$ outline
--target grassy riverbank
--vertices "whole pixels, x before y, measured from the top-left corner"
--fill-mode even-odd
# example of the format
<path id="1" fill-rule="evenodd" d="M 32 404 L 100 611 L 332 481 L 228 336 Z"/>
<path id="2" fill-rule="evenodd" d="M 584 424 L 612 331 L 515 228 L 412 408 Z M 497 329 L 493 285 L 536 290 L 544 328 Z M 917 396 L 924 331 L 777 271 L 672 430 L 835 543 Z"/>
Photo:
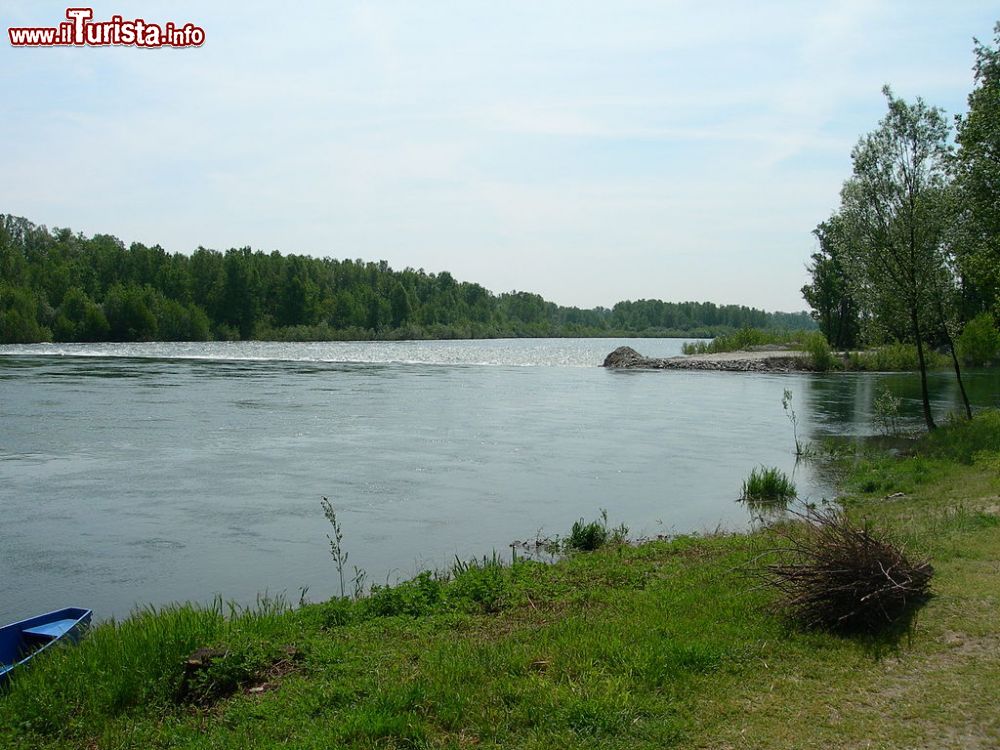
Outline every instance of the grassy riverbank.
<path id="1" fill-rule="evenodd" d="M 772 593 L 757 587 L 745 572 L 753 559 L 775 541 L 771 532 L 683 538 L 634 546 L 611 545 L 549 565 L 527 562 L 460 566 L 447 583 L 428 575 L 358 602 L 337 601 L 288 611 L 274 605 L 227 618 L 220 609 L 175 608 L 96 628 L 79 648 L 60 651 L 23 674 L 0 700 L 0 746 L 16 748 L 317 747 L 852 747 L 996 747 L 1000 742 L 996 687 L 1000 682 L 1000 635 L 995 621 L 1000 585 L 1000 414 L 993 412 L 907 447 L 906 458 L 843 450 L 829 465 L 850 493 L 848 512 L 889 526 L 914 556 L 930 556 L 935 567 L 934 597 L 921 611 L 914 631 L 896 643 L 792 631 L 771 613 Z M 220 649 L 212 668 L 185 673 L 184 660 L 201 646 Z"/>
<path id="2" fill-rule="evenodd" d="M 908 372 L 920 369 L 916 346 L 897 342 L 856 351 L 842 352 L 832 352 L 822 332 L 801 330 L 779 331 L 756 329 L 743 329 L 720 335 L 711 340 L 685 343 L 682 348 L 684 355 L 715 354 L 776 348 L 806 352 L 811 370 L 824 371 Z M 949 369 L 952 365 L 949 357 L 930 348 L 924 352 L 928 369 Z"/>

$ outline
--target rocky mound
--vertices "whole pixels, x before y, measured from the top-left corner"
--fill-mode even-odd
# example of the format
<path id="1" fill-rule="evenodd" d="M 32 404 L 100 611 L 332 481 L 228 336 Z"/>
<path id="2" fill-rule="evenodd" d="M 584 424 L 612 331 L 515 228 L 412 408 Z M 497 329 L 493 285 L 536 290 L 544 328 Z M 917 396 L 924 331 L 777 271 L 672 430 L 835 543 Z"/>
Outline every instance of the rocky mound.
<path id="1" fill-rule="evenodd" d="M 645 357 L 631 347 L 623 346 L 610 353 L 603 362 L 604 367 L 615 369 L 672 369 L 753 372 L 804 372 L 811 370 L 808 359 L 804 352 L 769 349 L 761 351 L 750 351 L 657 358 Z"/>
<path id="2" fill-rule="evenodd" d="M 604 361 L 602 366 L 612 368 L 648 367 L 647 359 L 632 348 L 628 346 L 623 346 L 616 349 L 607 356 Z"/>

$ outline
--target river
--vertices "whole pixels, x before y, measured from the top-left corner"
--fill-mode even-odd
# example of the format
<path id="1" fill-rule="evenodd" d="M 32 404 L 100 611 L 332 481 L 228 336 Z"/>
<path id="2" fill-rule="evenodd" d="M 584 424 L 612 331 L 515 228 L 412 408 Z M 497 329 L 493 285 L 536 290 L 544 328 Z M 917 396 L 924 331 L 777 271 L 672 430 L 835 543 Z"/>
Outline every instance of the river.
<path id="1" fill-rule="evenodd" d="M 2 346 L 0 357 L 0 622 L 67 605 L 92 607 L 99 619 L 126 615 L 134 606 L 220 597 L 246 603 L 265 592 L 296 600 L 303 586 L 314 601 L 340 590 L 319 499 L 330 497 L 340 521 L 350 561 L 377 583 L 409 577 L 421 569 L 492 552 L 508 557 L 510 541 L 565 533 L 577 518 L 594 519 L 604 507 L 612 524 L 626 523 L 634 536 L 746 528 L 751 515 L 736 499 L 744 476 L 759 463 L 793 472 L 801 497 L 817 501 L 834 493 L 808 463 L 795 464 L 792 426 L 781 404 L 783 390 L 791 389 L 802 437 L 871 434 L 871 400 L 880 382 L 902 395 L 906 422 L 919 425 L 918 381 L 911 375 L 608 371 L 598 366 L 607 353 L 624 343 L 651 357 L 679 354 L 680 339 L 555 339 L 433 342 L 115 344 Z M 979 405 L 997 405 L 998 381 L 995 372 L 969 374 L 969 388 Z M 956 408 L 956 389 L 948 372 L 930 376 L 939 415 Z"/>

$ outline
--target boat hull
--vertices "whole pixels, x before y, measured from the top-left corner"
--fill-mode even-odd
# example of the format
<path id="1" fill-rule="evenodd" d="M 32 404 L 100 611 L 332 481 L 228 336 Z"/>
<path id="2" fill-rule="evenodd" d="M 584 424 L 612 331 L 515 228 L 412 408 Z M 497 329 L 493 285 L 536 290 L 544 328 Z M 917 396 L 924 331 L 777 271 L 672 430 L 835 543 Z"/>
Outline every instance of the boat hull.
<path id="1" fill-rule="evenodd" d="M 76 643 L 89 626 L 92 618 L 92 610 L 72 607 L 57 610 L 0 627 L 0 686 L 10 678 L 11 674 L 42 652 L 58 643 Z"/>

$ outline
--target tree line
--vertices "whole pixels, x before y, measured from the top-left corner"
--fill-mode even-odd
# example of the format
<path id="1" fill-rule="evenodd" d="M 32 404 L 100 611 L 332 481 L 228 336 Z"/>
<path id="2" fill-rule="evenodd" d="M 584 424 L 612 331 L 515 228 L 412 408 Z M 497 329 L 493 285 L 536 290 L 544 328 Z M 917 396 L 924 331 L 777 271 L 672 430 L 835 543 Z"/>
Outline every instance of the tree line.
<path id="1" fill-rule="evenodd" d="M 952 362 L 969 418 L 972 414 L 964 391 L 956 338 L 976 342 L 981 360 L 995 358 L 1000 341 L 996 326 L 1000 318 L 1000 42 L 1000 22 L 995 28 L 995 47 L 975 42 L 975 86 L 968 98 L 968 112 L 955 118 L 954 129 L 942 110 L 921 100 L 907 102 L 883 88 L 888 111 L 875 129 L 861 137 L 852 152 L 852 173 L 842 186 L 840 207 L 814 230 L 819 246 L 808 267 L 812 280 L 802 291 L 822 332 L 833 346 L 840 349 L 895 341 L 908 343 L 916 347 L 922 386 L 923 414 L 929 430 L 935 428 L 927 387 L 927 348 L 943 350 Z"/>
<path id="2" fill-rule="evenodd" d="M 449 272 L 432 273 L 408 268 L 397 272 L 384 261 L 340 260 L 239 248 L 221 252 L 200 247 L 190 255 L 166 252 L 161 246 L 126 245 L 116 237 L 99 233 L 89 238 L 68 229 L 48 229 L 16 216 L 0 215 L 0 343 L 239 339 L 317 340 L 326 339 L 482 338 L 520 336 L 664 335 L 669 333 L 708 336 L 742 327 L 787 328 L 815 327 L 807 313 L 775 313 L 737 305 L 649 300 L 619 302 L 612 308 L 583 309 L 556 305 L 537 294 L 515 291 L 496 295 L 477 283 L 457 281 Z"/>

